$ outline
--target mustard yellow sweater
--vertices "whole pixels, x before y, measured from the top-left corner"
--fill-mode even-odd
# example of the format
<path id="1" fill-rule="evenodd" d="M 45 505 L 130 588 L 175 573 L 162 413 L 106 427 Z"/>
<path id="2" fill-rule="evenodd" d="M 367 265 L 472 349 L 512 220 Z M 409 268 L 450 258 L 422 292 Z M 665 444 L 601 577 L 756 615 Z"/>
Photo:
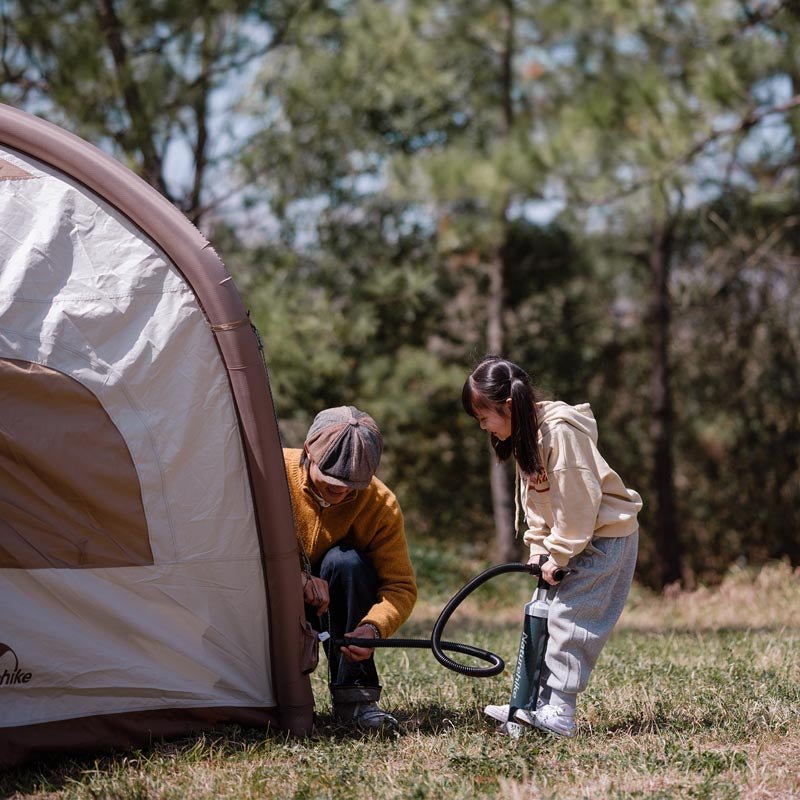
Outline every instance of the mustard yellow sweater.
<path id="1" fill-rule="evenodd" d="M 417 589 L 404 530 L 404 519 L 395 495 L 375 476 L 367 488 L 353 493 L 341 503 L 323 508 L 311 493 L 307 468 L 300 463 L 302 449 L 285 449 L 283 453 L 295 519 L 295 526 L 313 567 L 317 566 L 327 551 L 335 545 L 348 545 L 360 551 L 371 563 L 378 575 L 378 588 L 376 602 L 361 621 L 375 624 L 383 638 L 390 637 L 408 618 L 416 601 Z"/>

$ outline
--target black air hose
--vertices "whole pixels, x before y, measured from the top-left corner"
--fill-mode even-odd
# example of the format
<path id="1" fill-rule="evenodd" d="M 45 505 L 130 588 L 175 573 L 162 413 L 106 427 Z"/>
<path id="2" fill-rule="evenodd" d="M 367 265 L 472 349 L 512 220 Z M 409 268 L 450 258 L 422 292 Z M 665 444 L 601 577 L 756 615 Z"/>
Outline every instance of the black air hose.
<path id="1" fill-rule="evenodd" d="M 432 650 L 434 656 L 443 666 L 458 673 L 472 677 L 491 677 L 499 674 L 505 669 L 505 663 L 501 657 L 487 650 L 459 643 L 442 641 L 443 631 L 449 619 L 465 598 L 484 583 L 500 574 L 522 572 L 532 575 L 540 574 L 540 566 L 514 562 L 492 566 L 466 583 L 447 603 L 434 624 L 430 639 L 374 639 L 345 637 L 333 640 L 333 646 L 353 645 L 368 648 L 388 647 L 428 649 Z M 445 655 L 444 650 L 461 653 L 487 662 L 492 666 L 482 667 L 463 665 Z"/>

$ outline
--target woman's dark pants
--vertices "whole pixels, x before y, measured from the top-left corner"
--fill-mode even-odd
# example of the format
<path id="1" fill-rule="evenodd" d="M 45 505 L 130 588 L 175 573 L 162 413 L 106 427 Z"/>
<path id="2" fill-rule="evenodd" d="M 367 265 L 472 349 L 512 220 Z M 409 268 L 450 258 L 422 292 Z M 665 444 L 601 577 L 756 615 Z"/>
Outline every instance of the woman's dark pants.
<path id="1" fill-rule="evenodd" d="M 328 612 L 320 617 L 310 612 L 309 619 L 317 630 L 328 631 L 333 639 L 342 638 L 345 633 L 353 631 L 376 601 L 378 584 L 377 575 L 373 567 L 360 552 L 352 548 L 335 546 L 326 553 L 315 572 L 328 583 L 330 602 Z M 348 662 L 336 647 L 327 642 L 323 645 L 329 662 L 330 688 L 334 703 L 363 702 L 378 701 L 381 689 L 373 657 L 356 663 Z"/>

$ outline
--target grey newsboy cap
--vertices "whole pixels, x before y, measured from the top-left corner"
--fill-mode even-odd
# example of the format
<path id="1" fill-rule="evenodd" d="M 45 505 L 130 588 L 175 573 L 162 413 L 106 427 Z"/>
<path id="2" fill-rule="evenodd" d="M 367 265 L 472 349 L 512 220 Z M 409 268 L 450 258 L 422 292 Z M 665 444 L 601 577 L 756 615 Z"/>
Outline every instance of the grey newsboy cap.
<path id="1" fill-rule="evenodd" d="M 305 446 L 310 456 L 327 480 L 334 484 L 362 490 L 368 486 L 379 465 L 383 446 L 380 430 L 372 417 L 353 406 L 342 406 L 323 410 L 318 413 L 308 431 L 305 442 Z"/>

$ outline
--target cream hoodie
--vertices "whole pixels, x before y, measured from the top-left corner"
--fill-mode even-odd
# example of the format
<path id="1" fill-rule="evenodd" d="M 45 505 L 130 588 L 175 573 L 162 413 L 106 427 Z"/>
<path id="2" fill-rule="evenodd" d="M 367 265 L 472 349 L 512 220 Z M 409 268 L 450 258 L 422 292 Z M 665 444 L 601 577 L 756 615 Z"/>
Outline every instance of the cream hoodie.
<path id="1" fill-rule="evenodd" d="M 520 489 L 527 527 L 523 540 L 529 545 L 531 555 L 549 555 L 560 566 L 566 566 L 570 558 L 583 551 L 594 537 L 625 537 L 638 529 L 637 515 L 642 506 L 642 499 L 638 493 L 625 487 L 619 476 L 611 469 L 597 449 L 597 425 L 588 403 L 572 406 L 560 401 L 545 401 L 539 404 L 539 441 L 546 473 L 526 479 L 523 474 Z"/>

